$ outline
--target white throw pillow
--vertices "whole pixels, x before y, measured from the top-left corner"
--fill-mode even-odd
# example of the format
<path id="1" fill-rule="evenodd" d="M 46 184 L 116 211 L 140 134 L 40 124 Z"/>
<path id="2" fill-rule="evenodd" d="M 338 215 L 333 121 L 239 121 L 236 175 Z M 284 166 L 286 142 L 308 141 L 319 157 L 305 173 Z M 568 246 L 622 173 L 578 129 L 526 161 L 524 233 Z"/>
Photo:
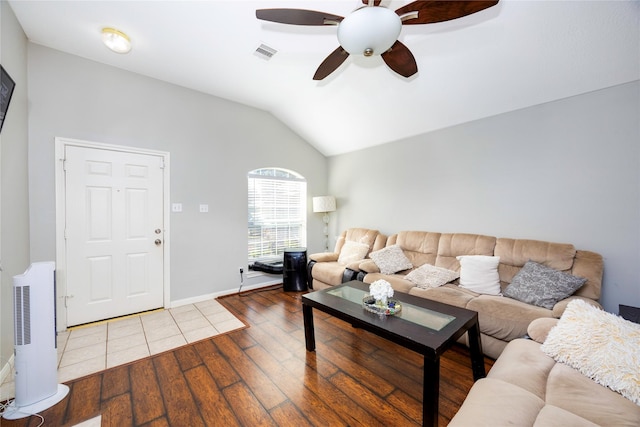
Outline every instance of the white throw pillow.
<path id="1" fill-rule="evenodd" d="M 467 289 L 480 294 L 500 295 L 501 291 L 500 282 L 498 271 L 498 266 L 500 261 L 500 257 L 494 256 L 469 255 L 467 256 L 458 256 L 457 259 L 460 263 L 461 267 L 460 272 L 460 287 Z"/>
<path id="2" fill-rule="evenodd" d="M 640 325 L 599 309 L 577 298 L 569 303 L 556 326 L 551 329 L 541 349 L 546 354 L 559 362 L 567 364 L 598 383 L 615 391 L 640 406 Z"/>
<path id="3" fill-rule="evenodd" d="M 346 241 L 342 246 L 338 260 L 339 264 L 346 265 L 356 261 L 363 260 L 366 256 L 369 250 L 369 245 L 362 243 L 355 242 L 351 241 Z"/>
<path id="4" fill-rule="evenodd" d="M 457 272 L 428 264 L 423 264 L 423 265 L 407 274 L 404 278 L 415 284 L 418 288 L 425 289 L 437 287 L 441 286 L 458 278 L 461 275 Z"/>
<path id="5" fill-rule="evenodd" d="M 397 272 L 413 268 L 413 266 L 409 259 L 407 258 L 399 245 L 392 245 L 371 253 L 368 255 L 376 264 L 382 274 L 393 274 Z"/>

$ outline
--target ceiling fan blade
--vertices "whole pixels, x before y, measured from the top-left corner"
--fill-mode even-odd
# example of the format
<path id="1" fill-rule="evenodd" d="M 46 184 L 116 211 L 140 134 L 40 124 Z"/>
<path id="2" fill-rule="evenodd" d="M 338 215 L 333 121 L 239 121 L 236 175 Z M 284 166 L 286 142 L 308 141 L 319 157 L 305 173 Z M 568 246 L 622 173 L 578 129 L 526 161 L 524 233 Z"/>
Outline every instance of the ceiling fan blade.
<path id="1" fill-rule="evenodd" d="M 321 80 L 328 76 L 334 71 L 346 60 L 350 53 L 347 52 L 340 46 L 329 55 L 320 65 L 316 71 L 314 75 L 313 80 Z"/>
<path id="2" fill-rule="evenodd" d="M 255 11 L 258 19 L 272 22 L 297 25 L 319 26 L 326 25 L 334 25 L 342 21 L 344 18 L 340 16 L 318 11 L 299 9 L 259 9 Z"/>
<path id="3" fill-rule="evenodd" d="M 498 3 L 498 0 L 489 1 L 463 0 L 417 0 L 396 10 L 396 14 L 400 16 L 414 12 L 418 13 L 417 18 L 409 18 L 403 21 L 403 25 L 420 24 L 425 24 L 441 22 L 459 18 L 478 12 L 493 6 Z"/>
<path id="4" fill-rule="evenodd" d="M 407 78 L 413 75 L 418 71 L 417 64 L 413 55 L 407 47 L 399 41 L 396 41 L 390 49 L 381 55 L 382 58 L 387 65 L 395 72 Z"/>

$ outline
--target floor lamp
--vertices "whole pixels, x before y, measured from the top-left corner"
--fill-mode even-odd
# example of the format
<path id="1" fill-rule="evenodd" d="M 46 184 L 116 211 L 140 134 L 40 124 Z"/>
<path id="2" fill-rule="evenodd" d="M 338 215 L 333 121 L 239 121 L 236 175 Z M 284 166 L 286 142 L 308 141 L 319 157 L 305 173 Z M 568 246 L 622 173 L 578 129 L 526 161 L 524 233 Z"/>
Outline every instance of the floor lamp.
<path id="1" fill-rule="evenodd" d="M 313 213 L 324 213 L 323 220 L 325 224 L 324 228 L 325 244 L 325 252 L 329 252 L 329 238 L 328 236 L 329 212 L 332 212 L 336 210 L 336 201 L 334 196 L 320 196 L 316 197 L 313 197 Z"/>

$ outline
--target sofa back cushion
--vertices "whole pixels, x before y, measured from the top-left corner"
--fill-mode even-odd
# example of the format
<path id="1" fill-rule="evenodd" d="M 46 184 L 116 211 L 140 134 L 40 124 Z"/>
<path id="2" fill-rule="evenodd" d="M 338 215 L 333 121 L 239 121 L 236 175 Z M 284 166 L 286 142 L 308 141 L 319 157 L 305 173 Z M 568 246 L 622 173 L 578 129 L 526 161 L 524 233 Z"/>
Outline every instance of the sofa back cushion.
<path id="1" fill-rule="evenodd" d="M 496 243 L 496 238 L 491 236 L 460 233 L 443 233 L 440 237 L 435 263 L 436 266 L 456 271 L 460 271 L 460 264 L 456 257 L 466 255 L 478 255 L 493 256 Z"/>
<path id="2" fill-rule="evenodd" d="M 525 264 L 529 260 L 539 263 L 556 270 L 568 272 L 572 267 L 576 251 L 575 247 L 570 244 L 554 243 L 542 241 L 521 239 L 498 238 L 496 243 L 495 252 L 495 256 L 500 256 L 503 267 L 503 271 L 501 271 L 501 280 L 510 283 L 513 277 Z"/>
<path id="3" fill-rule="evenodd" d="M 338 263 L 343 265 L 347 265 L 351 263 L 359 261 L 364 260 L 367 255 L 370 251 L 370 246 L 365 243 L 360 243 L 352 241 L 345 241 L 343 245 L 339 254 Z"/>
<path id="4" fill-rule="evenodd" d="M 572 244 L 557 243 L 542 241 L 522 239 L 499 238 L 496 244 L 495 255 L 500 257 L 499 273 L 503 288 L 507 286 L 528 260 L 542 264 L 548 267 L 580 277 L 587 278 L 586 283 L 574 294 L 592 299 L 598 300 L 600 296 L 603 268 L 602 256 L 596 253 L 587 251 L 578 251 Z"/>
<path id="5" fill-rule="evenodd" d="M 429 264 L 434 265 L 440 236 L 440 233 L 417 231 L 402 231 L 387 239 L 387 247 L 395 244 L 399 245 L 402 249 L 405 255 L 410 261 L 414 267 L 418 267 L 424 264 Z"/>
<path id="6" fill-rule="evenodd" d="M 386 242 L 386 237 L 380 234 L 378 230 L 374 230 L 362 228 L 351 228 L 342 232 L 338 238 L 335 247 L 334 252 L 340 254 L 343 247 L 346 241 L 364 244 L 367 244 L 370 248 L 368 253 L 374 250 L 382 249 Z"/>
<path id="7" fill-rule="evenodd" d="M 571 272 L 573 275 L 586 278 L 587 282 L 574 294 L 583 297 L 592 299 L 596 301 L 600 299 L 604 265 L 602 256 L 598 253 L 587 251 L 577 250 L 573 265 Z"/>
<path id="8" fill-rule="evenodd" d="M 495 254 L 501 258 L 501 263 L 499 267 L 500 279 L 504 287 L 511 283 L 514 277 L 529 260 L 533 261 L 556 270 L 570 273 L 576 253 L 575 247 L 571 244 L 555 243 L 543 241 L 521 239 L 499 238 L 496 243 Z"/>

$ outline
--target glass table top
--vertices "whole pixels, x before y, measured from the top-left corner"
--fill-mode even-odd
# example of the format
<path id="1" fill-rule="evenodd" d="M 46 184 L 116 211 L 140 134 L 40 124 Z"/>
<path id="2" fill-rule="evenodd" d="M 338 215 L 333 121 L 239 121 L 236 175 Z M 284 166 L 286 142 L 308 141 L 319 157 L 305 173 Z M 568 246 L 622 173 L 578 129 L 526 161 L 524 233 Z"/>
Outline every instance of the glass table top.
<path id="1" fill-rule="evenodd" d="M 401 301 L 402 309 L 399 313 L 393 315 L 393 317 L 397 317 L 402 319 L 428 328 L 439 332 L 456 318 L 450 315 L 445 314 L 414 305 Z M 348 286 L 343 286 L 337 289 L 332 289 L 327 291 L 328 294 L 344 299 L 362 306 L 363 298 L 370 293 L 366 291 Z"/>

